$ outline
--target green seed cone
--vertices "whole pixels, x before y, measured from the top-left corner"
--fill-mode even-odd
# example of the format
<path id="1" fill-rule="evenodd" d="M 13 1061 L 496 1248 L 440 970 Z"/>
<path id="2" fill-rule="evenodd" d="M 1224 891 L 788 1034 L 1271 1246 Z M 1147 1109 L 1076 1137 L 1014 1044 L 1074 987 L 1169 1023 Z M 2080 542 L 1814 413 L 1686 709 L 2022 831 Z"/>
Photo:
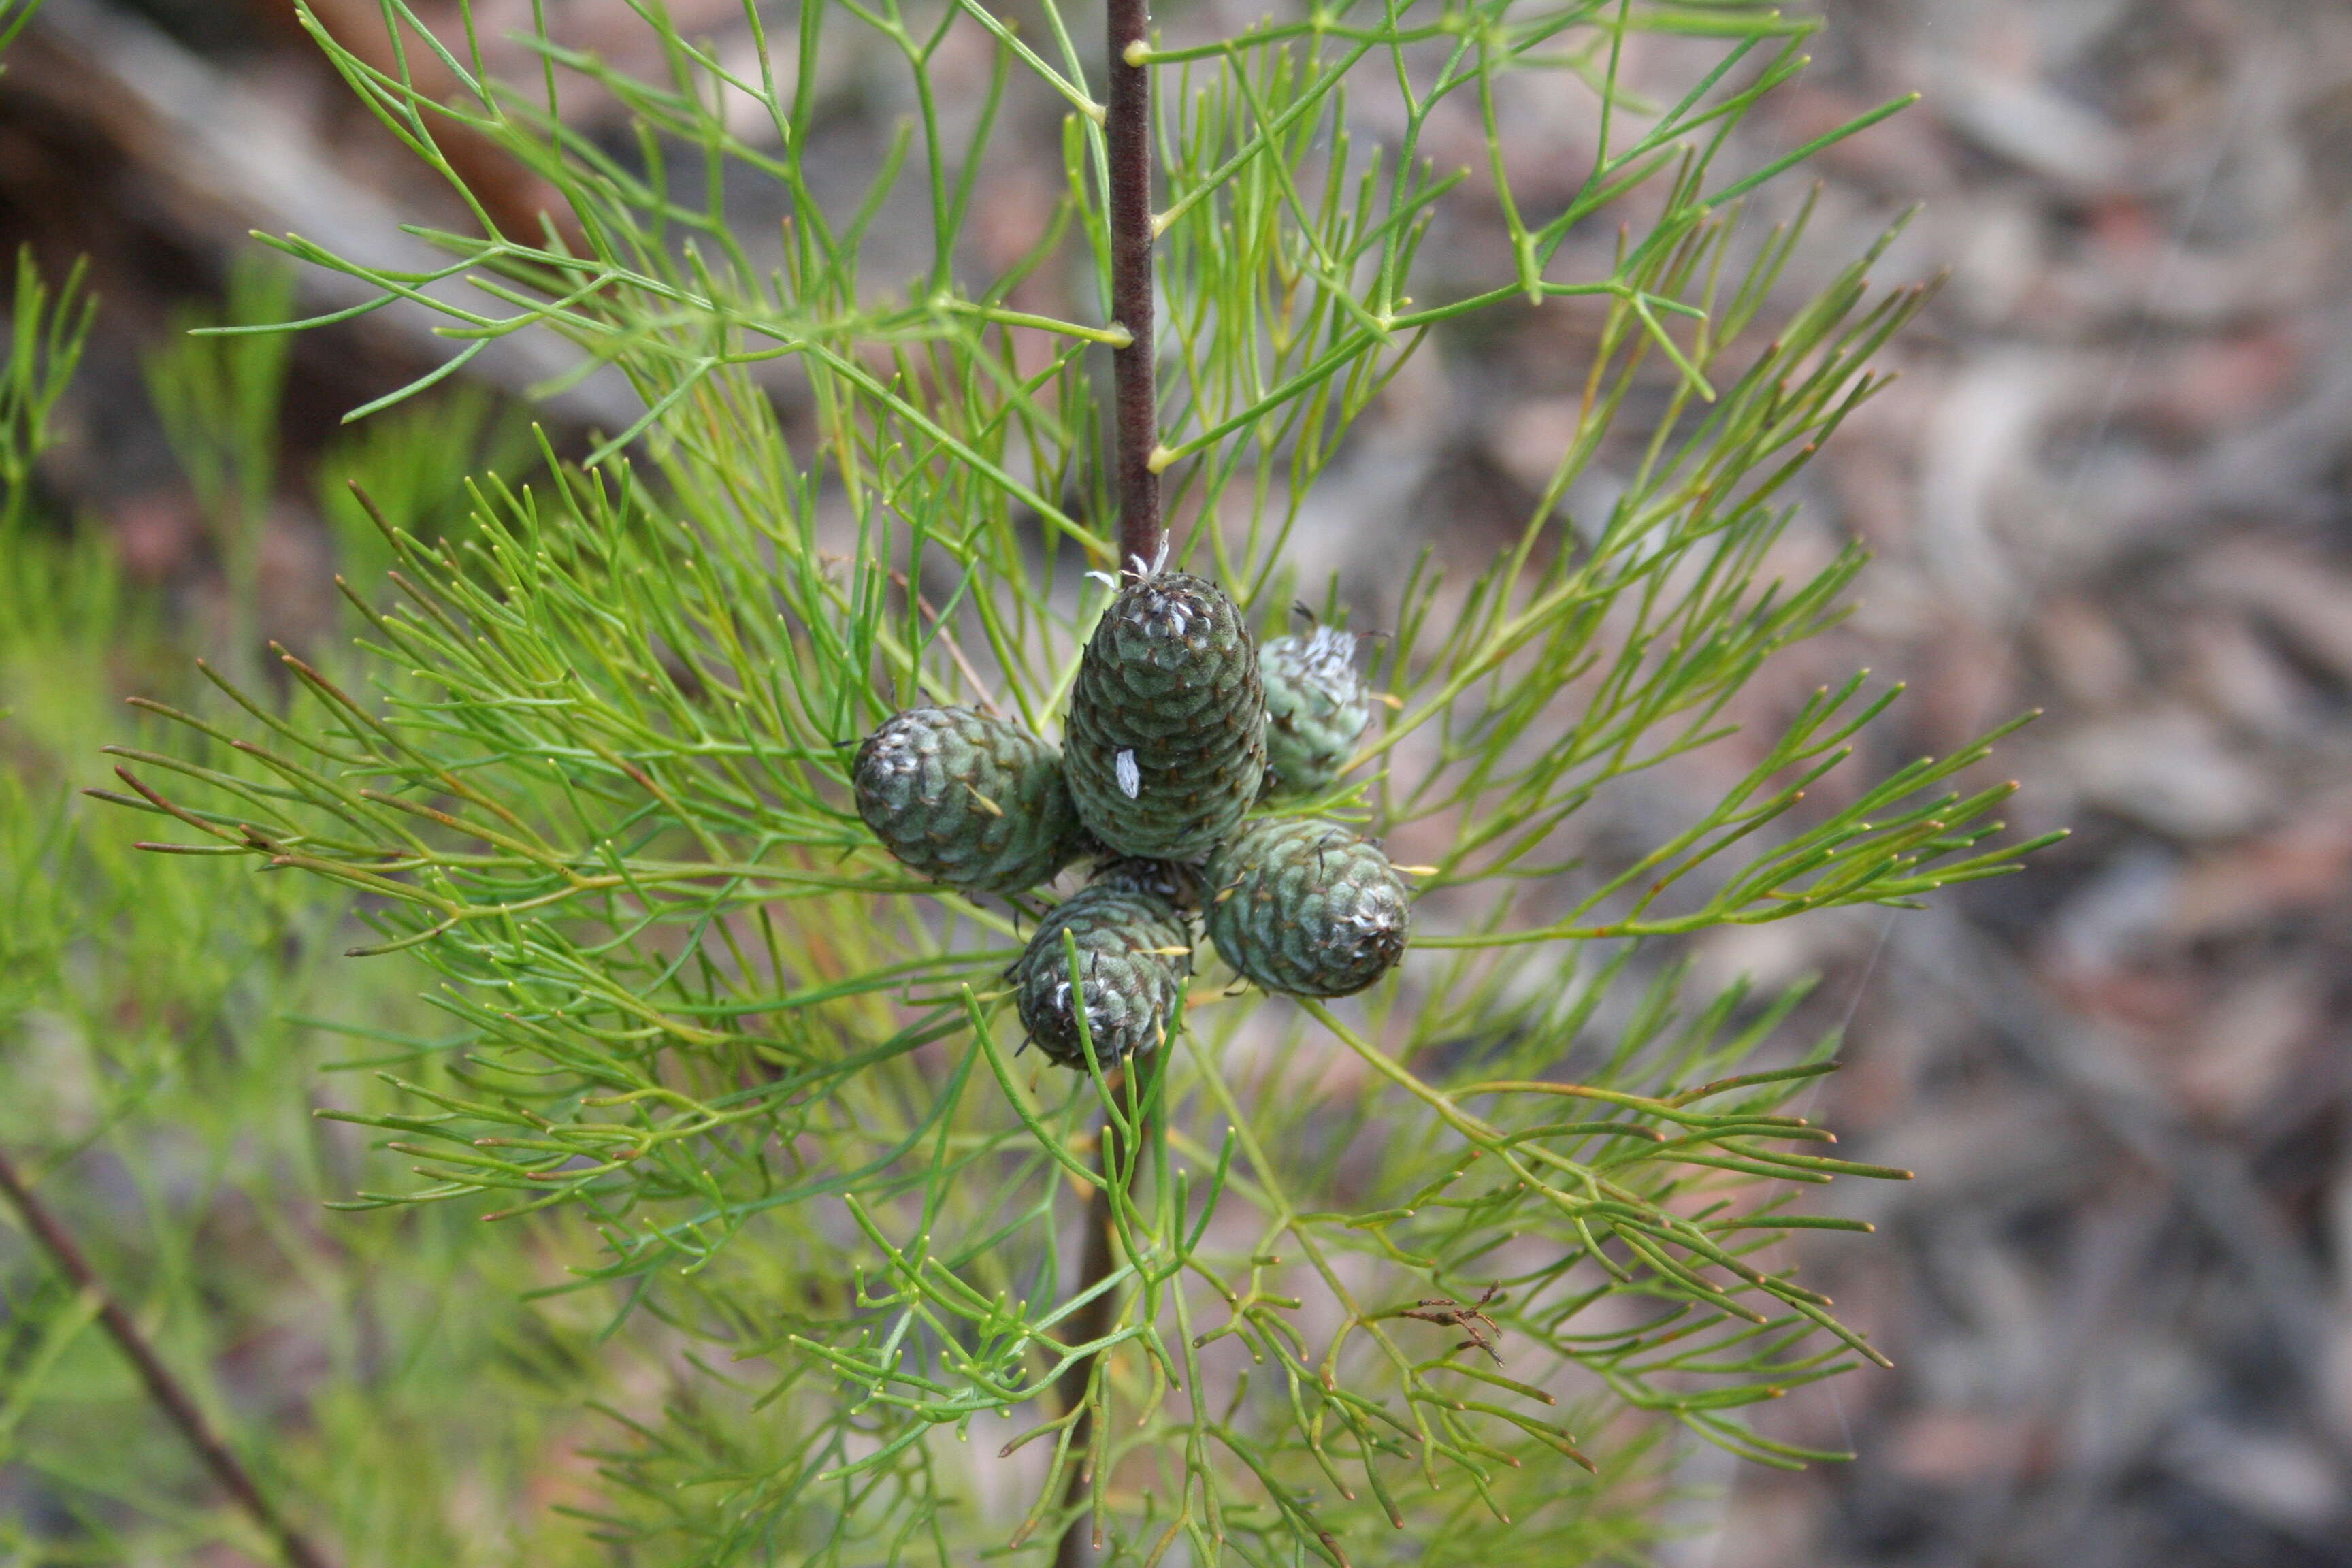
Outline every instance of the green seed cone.
<path id="1" fill-rule="evenodd" d="M 1366 683 L 1352 664 L 1356 640 L 1353 635 L 1326 626 L 1305 637 L 1286 636 L 1265 644 L 1259 656 L 1266 703 L 1267 794 L 1313 794 L 1334 784 L 1370 721 L 1371 700 Z"/>
<path id="2" fill-rule="evenodd" d="M 1171 574 L 1129 583 L 1107 610 L 1086 650 L 1075 682 L 1065 739 L 1065 764 L 1079 816 L 1104 844 L 1125 856 L 1197 860 L 1230 835 L 1260 790 L 1265 767 L 1264 697 L 1255 649 L 1234 602 L 1213 584 L 1188 574 Z"/>
<path id="3" fill-rule="evenodd" d="M 1188 918 L 1152 876 L 1128 874 L 1134 862 L 1118 862 L 1100 879 L 1053 909 L 1011 972 L 1019 1014 L 1032 1041 L 1055 1064 L 1084 1069 L 1086 1063 L 1074 995 L 1081 1001 L 1097 1062 L 1105 1072 L 1135 1055 L 1158 1049 L 1176 1026 L 1191 963 L 1192 938 Z M 1076 944 L 1080 984 L 1074 994 L 1065 931 Z"/>
<path id="4" fill-rule="evenodd" d="M 853 777 L 858 814 L 898 860 L 926 877 L 966 891 L 1016 892 L 1050 879 L 1081 850 L 1083 834 L 1054 747 L 1010 723 L 964 708 L 929 707 L 895 713 L 861 743 L 854 762 Z"/>
<path id="5" fill-rule="evenodd" d="M 1323 998 L 1350 994 L 1371 984 L 1398 962 L 1407 944 L 1410 919 L 1407 889 L 1379 847 L 1327 820 L 1270 817 L 1253 824 L 1213 857 L 1207 869 L 1206 929 L 1219 953 L 1246 978 L 1267 990 Z"/>

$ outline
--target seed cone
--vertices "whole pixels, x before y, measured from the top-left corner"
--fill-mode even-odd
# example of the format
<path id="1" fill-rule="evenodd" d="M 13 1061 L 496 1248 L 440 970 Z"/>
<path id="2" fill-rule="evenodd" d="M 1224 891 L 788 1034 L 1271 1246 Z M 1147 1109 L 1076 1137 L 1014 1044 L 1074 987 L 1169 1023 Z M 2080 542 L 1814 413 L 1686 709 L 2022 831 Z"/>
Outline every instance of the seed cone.
<path id="1" fill-rule="evenodd" d="M 855 758 L 853 778 L 858 814 L 898 859 L 926 877 L 967 891 L 1008 893 L 1049 880 L 1079 852 L 1084 837 L 1054 747 L 1012 724 L 965 708 L 925 707 L 895 713 L 863 742 Z"/>
<path id="2" fill-rule="evenodd" d="M 1233 601 L 1215 584 L 1189 574 L 1169 574 L 1129 582 L 1107 610 L 1083 656 L 1075 683 L 1065 740 L 1065 763 L 1078 816 L 1104 844 L 1125 856 L 1197 860 L 1232 833 L 1263 783 L 1265 700 L 1255 648 Z"/>
<path id="3" fill-rule="evenodd" d="M 1353 666 L 1354 636 L 1325 626 L 1304 637 L 1287 636 L 1267 643 L 1260 653 L 1266 707 L 1267 793 L 1272 794 L 1312 794 L 1335 783 L 1370 722 L 1372 703 L 1365 681 Z"/>
<path id="4" fill-rule="evenodd" d="M 1326 819 L 1270 817 L 1253 824 L 1213 857 L 1207 870 L 1205 927 L 1219 953 L 1246 978 L 1270 991 L 1320 997 L 1349 995 L 1370 985 L 1399 961 L 1407 944 L 1410 919 L 1407 890 L 1380 847 Z"/>
<path id="5" fill-rule="evenodd" d="M 1104 1071 L 1160 1047 L 1176 1026 L 1191 962 L 1192 936 L 1188 919 L 1151 876 L 1129 874 L 1137 862 L 1117 862 L 1097 881 L 1055 907 L 1042 923 L 1011 973 L 1020 1017 L 1033 1042 L 1055 1064 L 1084 1069 L 1087 1062 L 1074 998 L 1082 1005 L 1097 1062 Z M 1073 990 L 1065 931 L 1075 940 L 1081 984 Z"/>

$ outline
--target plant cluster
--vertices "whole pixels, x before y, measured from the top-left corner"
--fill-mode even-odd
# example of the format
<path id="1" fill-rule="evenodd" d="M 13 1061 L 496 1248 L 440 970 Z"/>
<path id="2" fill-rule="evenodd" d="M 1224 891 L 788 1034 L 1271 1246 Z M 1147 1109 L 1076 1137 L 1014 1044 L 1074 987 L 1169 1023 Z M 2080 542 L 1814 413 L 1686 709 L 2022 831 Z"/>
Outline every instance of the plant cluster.
<path id="1" fill-rule="evenodd" d="M 1922 297 L 1871 290 L 1864 257 L 1790 314 L 1771 306 L 1804 217 L 1743 234 L 1742 199 L 1857 122 L 1738 176 L 1717 169 L 1732 126 L 1799 69 L 1810 22 L 1739 1 L 1462 0 L 1319 6 L 1226 37 L 1123 37 L 1094 56 L 1054 0 L 1024 28 L 983 5 L 804 0 L 789 38 L 747 5 L 753 64 L 704 47 L 645 4 L 669 78 L 638 81 L 534 28 L 527 85 L 497 81 L 467 5 L 447 39 L 385 0 L 401 62 L 430 50 L 459 91 L 440 100 L 311 27 L 362 99 L 467 199 L 436 134 L 463 125 L 534 171 L 570 210 L 539 235 L 434 233 L 446 268 L 394 274 L 289 237 L 270 243 L 375 289 L 441 311 L 460 350 L 429 382 L 513 331 L 555 332 L 636 385 L 645 415 L 533 484 L 483 473 L 461 541 L 382 518 L 396 604 L 353 587 L 374 688 L 284 652 L 290 706 L 240 688 L 241 722 L 168 710 L 205 741 L 131 758 L 123 804 L 173 829 L 168 851 L 311 874 L 360 894 L 385 952 L 421 956 L 458 1035 L 429 1074 L 392 1065 L 398 1108 L 345 1107 L 416 1173 L 348 1200 L 361 1209 L 458 1204 L 495 1220 L 568 1207 L 601 1237 L 569 1288 L 690 1345 L 672 1409 L 606 1455 L 596 1529 L 673 1563 L 1065 1561 L 1565 1563 L 1631 1551 L 1651 1529 L 1648 1472 L 1663 1421 L 1769 1464 L 1811 1458 L 1749 1425 L 1748 1408 L 1879 1355 L 1779 1259 L 1788 1232 L 1860 1222 L 1791 1211 L 1793 1195 L 1833 1177 L 1900 1174 L 1821 1152 L 1830 1135 L 1787 1107 L 1836 1048 L 1780 1038 L 1802 993 L 1692 996 L 1642 942 L 1922 893 L 2009 868 L 2028 846 L 1988 846 L 2007 786 L 1957 788 L 1988 742 L 1806 805 L 1886 702 L 1859 677 L 1805 700 L 1704 810 L 1622 861 L 1579 842 L 1577 814 L 1599 795 L 1731 738 L 1730 704 L 1767 659 L 1835 622 L 1858 551 L 1790 584 L 1770 574 L 1790 486 L 1821 440 L 1878 385 L 1869 360 Z M 1272 733 L 1245 698 L 1204 735 L 1103 646 L 1136 626 L 1130 597 L 1213 573 L 1230 651 L 1297 596 L 1287 542 L 1406 358 L 1481 310 L 1591 310 L 1598 330 L 1577 427 L 1517 537 L 1465 582 L 1424 551 L 1390 583 L 1358 740 L 1295 707 L 1297 792 L 1246 826 Z M 993 897 L 1063 852 L 1030 815 L 992 848 L 961 812 L 934 857 L 861 808 L 859 765 L 922 714 L 967 778 L 1018 792 L 1057 715 L 1073 814 L 1110 847 L 1159 859 L 1211 856 L 1203 912 L 1223 957 L 1288 999 L 1179 973 L 1154 877 L 1123 871 L 1051 907 L 1045 963 Z M 1326 896 L 1364 836 L 1432 842 L 1406 962 L 1339 1007 L 1328 951 L 1286 948 L 1255 910 Z M 1600 131 L 1590 176 L 1548 211 L 1518 198 L 1499 116 L 1527 84 L 1591 93 Z M 965 234 L 982 183 L 1024 145 L 1039 94 L 1061 106 L 1057 202 L 1018 256 L 989 265 Z M 1056 1074 L 1016 1058 L 1007 1030 L 1099 951 L 1154 1025 L 1078 1005 L 1063 1060 L 1150 1049 L 1151 1072 Z M 910 118 L 854 198 L 818 167 L 828 81 L 893 78 Z M 1432 224 L 1465 201 L 1490 202 L 1510 237 L 1511 273 L 1454 298 L 1420 299 Z M 1671 103 L 1632 92 L 1622 62 L 1650 34 L 1713 49 Z M 1177 576 L 1117 578 L 1145 484 L 1165 481 Z M 621 150 L 566 126 L 567 81 L 625 104 L 640 139 Z M 1427 150 L 1457 120 L 1484 129 L 1483 192 Z M 744 180 L 783 192 L 788 221 L 761 236 L 730 213 Z M 1567 505 L 1578 479 L 1622 447 L 1625 481 L 1598 510 Z M 1160 265 L 1160 326 L 1132 290 L 1138 239 Z M 1620 430 L 1639 388 L 1658 389 L 1644 428 Z M 777 397 L 805 399 L 812 427 L 788 434 Z"/>
<path id="2" fill-rule="evenodd" d="M 1087 891 L 1056 909 L 1008 972 L 1029 1037 L 1060 1064 L 1099 1071 L 1162 1047 L 1174 1028 L 1193 949 L 1188 911 L 1206 898 L 1211 939 L 1242 976 L 1276 993 L 1336 998 L 1366 989 L 1402 957 L 1409 924 L 1406 889 L 1381 848 L 1327 821 L 1242 826 L 1248 807 L 1313 775 L 1330 784 L 1369 722 L 1370 710 L 1351 665 L 1319 632 L 1309 654 L 1290 647 L 1266 670 L 1235 606 L 1215 584 L 1182 574 L 1166 577 L 1137 557 L 1132 577 L 1097 625 L 1071 689 L 1069 776 L 1054 749 L 995 717 L 961 709 L 919 708 L 894 715 L 860 745 L 853 772 L 859 814 L 900 862 L 963 891 L 1025 892 L 1089 849 L 1107 858 Z M 1279 733 L 1287 773 L 1268 759 Z"/>

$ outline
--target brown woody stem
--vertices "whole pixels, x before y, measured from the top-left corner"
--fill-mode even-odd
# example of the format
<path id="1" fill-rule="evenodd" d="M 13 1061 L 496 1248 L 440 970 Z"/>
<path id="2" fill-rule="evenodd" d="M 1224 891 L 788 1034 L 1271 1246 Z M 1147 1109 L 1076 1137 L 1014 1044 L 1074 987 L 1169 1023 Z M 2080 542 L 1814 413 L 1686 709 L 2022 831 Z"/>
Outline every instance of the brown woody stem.
<path id="1" fill-rule="evenodd" d="M 86 1297 L 97 1301 L 99 1322 L 132 1364 L 149 1395 L 179 1431 L 214 1478 L 257 1525 L 274 1539 L 290 1568 L 327 1568 L 327 1559 L 274 1508 L 223 1438 L 215 1430 L 182 1384 L 163 1363 L 129 1313 L 106 1288 L 69 1230 L 35 1194 L 5 1152 L 0 1152 L 0 1188 L 28 1230 L 64 1276 Z"/>
<path id="2" fill-rule="evenodd" d="M 1147 0 L 1108 0 L 1108 89 L 1106 118 L 1113 319 L 1129 333 L 1128 345 L 1114 350 L 1115 432 L 1121 568 L 1133 574 L 1158 562 L 1164 543 L 1159 478 L 1150 462 L 1158 443 L 1154 360 L 1150 81 L 1149 66 L 1129 61 L 1129 49 L 1148 47 Z M 1122 1163 L 1114 1123 L 1106 1122 L 1101 1140 L 1101 1179 L 1087 1205 L 1079 1290 L 1097 1287 L 1115 1268 L 1112 1184 Z M 1065 1505 L 1076 1508 L 1089 1494 L 1093 1412 L 1086 1404 L 1097 1357 L 1091 1355 L 1065 1370 L 1056 1389 L 1065 1411 L 1078 1410 L 1071 1429 Z M 1058 1543 L 1055 1568 L 1089 1568 L 1096 1557 L 1090 1513 L 1080 1510 L 1069 1521 Z M 1074 1317 L 1069 1331 L 1075 1342 L 1090 1342 L 1109 1334 L 1116 1320 L 1116 1292 L 1103 1289 Z M 1148 1104 L 1155 1058 L 1144 1058 L 1131 1070 L 1139 1105 Z M 1149 1144 L 1147 1112 L 1134 1119 L 1138 1154 Z"/>
<path id="3" fill-rule="evenodd" d="M 1136 1058 L 1126 1075 L 1134 1090 L 1129 1119 L 1135 1142 L 1131 1158 L 1120 1149 L 1117 1123 L 1106 1118 L 1100 1139 L 1101 1176 L 1087 1206 L 1079 1290 L 1092 1289 L 1108 1277 L 1116 1265 L 1112 1188 L 1122 1167 L 1139 1172 L 1145 1152 L 1150 1148 L 1151 1105 L 1162 1052 Z M 1079 1411 L 1070 1431 L 1068 1472 L 1064 1493 L 1065 1506 L 1076 1508 L 1086 1500 L 1091 1489 L 1090 1460 L 1094 1412 L 1086 1403 L 1098 1353 L 1074 1363 L 1064 1372 L 1055 1388 L 1065 1411 Z M 1111 1333 L 1117 1319 L 1117 1291 L 1105 1289 L 1089 1300 L 1073 1318 L 1068 1332 L 1070 1342 L 1087 1343 Z M 1055 1568 L 1090 1568 L 1097 1559 L 1090 1510 L 1081 1510 L 1069 1521 L 1056 1548 Z M 1115 1095 L 1121 1091 L 1116 1077 L 1108 1085 Z"/>
<path id="4" fill-rule="evenodd" d="M 1114 350 L 1115 429 L 1121 567 L 1130 572 L 1157 562 L 1164 539 L 1158 474 L 1150 465 L 1158 442 L 1154 363 L 1150 71 L 1148 65 L 1129 63 L 1128 49 L 1148 47 L 1147 0 L 1108 0 L 1108 89 L 1106 118 L 1112 314 L 1130 336 L 1127 346 Z"/>

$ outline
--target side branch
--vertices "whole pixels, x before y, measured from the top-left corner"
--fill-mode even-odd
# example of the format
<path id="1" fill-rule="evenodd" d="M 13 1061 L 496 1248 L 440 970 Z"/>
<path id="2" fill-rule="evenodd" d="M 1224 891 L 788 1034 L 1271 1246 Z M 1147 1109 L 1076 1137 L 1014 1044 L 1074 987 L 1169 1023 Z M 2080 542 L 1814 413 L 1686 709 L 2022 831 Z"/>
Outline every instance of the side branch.
<path id="1" fill-rule="evenodd" d="M 318 1549 L 277 1511 L 223 1438 L 212 1427 L 185 1389 L 163 1363 L 129 1313 L 108 1290 L 72 1235 L 35 1194 L 5 1152 L 0 1152 L 0 1188 L 26 1226 L 64 1276 L 87 1297 L 97 1300 L 99 1321 L 132 1364 L 150 1396 L 180 1432 L 218 1483 L 262 1530 L 274 1539 L 289 1568 L 326 1568 L 327 1561 Z"/>
<path id="2" fill-rule="evenodd" d="M 1108 146 L 1112 313 L 1130 337 L 1127 346 L 1114 350 L 1116 451 L 1121 565 L 1130 572 L 1157 563 L 1164 541 L 1159 480 L 1150 460 L 1158 441 L 1154 360 L 1151 184 L 1151 118 L 1150 66 L 1129 61 L 1128 50 L 1149 48 L 1147 0 L 1108 0 L 1108 89 L 1105 128 Z"/>

